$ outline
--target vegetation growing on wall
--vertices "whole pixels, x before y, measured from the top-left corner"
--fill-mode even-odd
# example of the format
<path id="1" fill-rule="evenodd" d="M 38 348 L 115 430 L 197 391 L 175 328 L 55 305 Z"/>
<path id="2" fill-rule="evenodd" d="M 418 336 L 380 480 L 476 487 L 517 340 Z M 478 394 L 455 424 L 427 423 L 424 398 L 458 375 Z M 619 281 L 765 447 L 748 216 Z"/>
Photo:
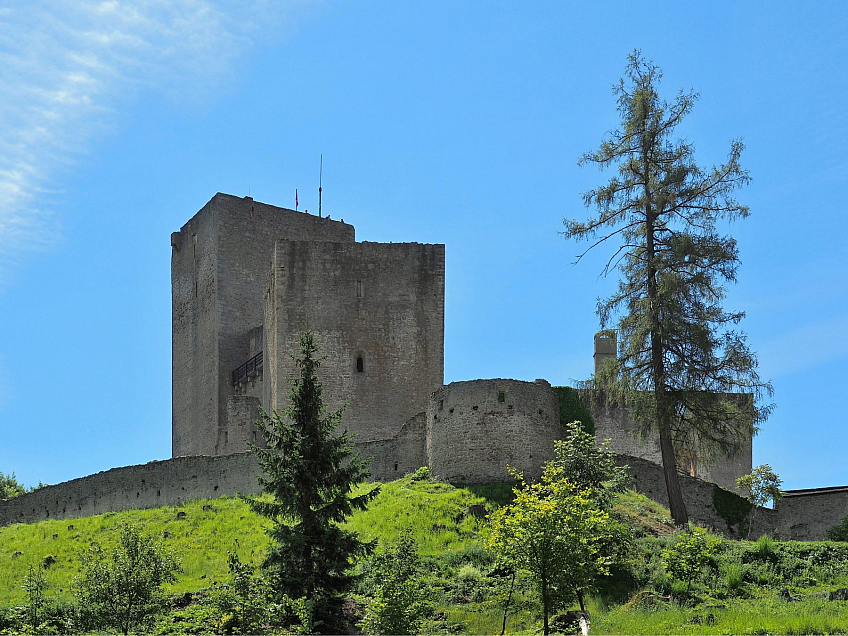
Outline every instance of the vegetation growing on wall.
<path id="1" fill-rule="evenodd" d="M 587 433 L 595 435 L 595 423 L 589 411 L 581 398 L 579 393 L 575 388 L 566 386 L 552 387 L 559 400 L 560 414 L 560 423 L 564 426 L 572 422 L 577 421 L 581 423 L 583 430 Z"/>
<path id="2" fill-rule="evenodd" d="M 827 532 L 828 540 L 837 541 L 848 542 L 848 516 L 845 516 L 840 523 L 830 528 Z"/>
<path id="3" fill-rule="evenodd" d="M 743 527 L 748 518 L 752 508 L 752 504 L 746 499 L 730 491 L 724 489 L 714 484 L 713 491 L 713 505 L 718 515 L 727 522 L 729 530 L 741 536 Z"/>

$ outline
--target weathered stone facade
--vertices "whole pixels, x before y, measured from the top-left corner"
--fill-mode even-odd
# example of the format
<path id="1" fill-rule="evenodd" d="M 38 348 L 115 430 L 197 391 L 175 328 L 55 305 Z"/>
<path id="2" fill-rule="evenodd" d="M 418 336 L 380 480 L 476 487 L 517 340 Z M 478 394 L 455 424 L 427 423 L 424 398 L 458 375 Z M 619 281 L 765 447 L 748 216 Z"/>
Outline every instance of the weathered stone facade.
<path id="1" fill-rule="evenodd" d="M 530 479 L 539 478 L 543 462 L 553 459 L 554 441 L 560 437 L 563 430 L 559 420 L 559 402 L 549 383 L 543 380 L 528 382 L 504 379 L 492 379 L 450 383 L 435 392 L 427 408 L 426 448 L 429 467 L 434 474 L 444 480 L 462 483 L 481 483 L 507 480 L 506 466 L 522 472 Z"/>
<path id="2" fill-rule="evenodd" d="M 848 515 L 848 486 L 795 490 L 786 492 L 776 505 L 777 520 L 775 524 L 775 536 L 789 537 L 801 540 L 815 540 L 824 539 L 828 529 L 840 523 L 842 519 Z"/>
<path id="3" fill-rule="evenodd" d="M 275 246 L 269 286 L 265 296 L 265 361 L 263 404 L 268 411 L 282 409 L 289 403 L 290 379 L 298 373 L 292 355 L 298 351 L 301 331 L 307 326 L 314 332 L 321 359 L 320 372 L 326 403 L 333 410 L 345 404 L 344 425 L 362 440 L 382 439 L 398 433 L 405 421 L 423 410 L 431 393 L 443 385 L 444 281 L 444 246 L 413 243 L 335 243 L 281 240 Z"/>
<path id="4" fill-rule="evenodd" d="M 228 446 L 228 411 L 240 412 L 238 407 L 228 408 L 228 401 L 235 393 L 231 373 L 248 359 L 250 331 L 264 322 L 264 294 L 275 241 L 279 239 L 354 242 L 355 233 L 352 225 L 257 202 L 249 197 L 241 198 L 218 193 L 178 232 L 172 233 L 172 384 L 172 455 L 219 455 L 237 450 Z"/>
<path id="5" fill-rule="evenodd" d="M 365 439 L 376 439 L 397 433 L 405 421 L 423 409 L 428 395 L 443 384 L 444 281 L 444 245 L 357 243 L 352 225 L 219 193 L 172 237 L 173 354 L 173 392 L 172 455 L 224 455 L 246 450 L 249 442 L 261 441 L 253 424 L 262 406 L 269 412 L 287 401 L 289 377 L 294 373 L 291 357 L 298 351 L 298 334 L 307 326 L 313 329 L 321 346 L 330 407 L 347 404 L 348 425 Z M 256 367 L 239 382 L 234 381 L 233 372 L 249 361 Z"/>

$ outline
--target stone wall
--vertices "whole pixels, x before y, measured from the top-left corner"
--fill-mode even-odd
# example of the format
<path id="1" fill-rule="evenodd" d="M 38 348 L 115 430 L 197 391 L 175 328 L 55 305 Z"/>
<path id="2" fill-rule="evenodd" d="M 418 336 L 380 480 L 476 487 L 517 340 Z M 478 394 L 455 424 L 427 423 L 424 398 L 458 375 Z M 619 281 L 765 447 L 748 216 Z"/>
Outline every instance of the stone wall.
<path id="1" fill-rule="evenodd" d="M 242 198 L 218 193 L 178 232 L 172 233 L 173 411 L 172 456 L 224 454 L 238 450 L 229 446 L 227 428 L 228 400 L 234 393 L 230 373 L 247 360 L 250 348 L 248 332 L 263 323 L 263 295 L 275 240 L 281 239 L 352 242 L 356 239 L 352 225 L 257 202 L 248 197 Z"/>
<path id="2" fill-rule="evenodd" d="M 260 430 L 255 423 L 260 417 L 261 404 L 258 397 L 247 394 L 229 396 L 227 402 L 227 426 L 224 431 L 223 443 L 230 454 L 246 452 L 250 450 L 249 444 L 264 446 L 264 438 Z"/>
<path id="3" fill-rule="evenodd" d="M 779 536 L 788 536 L 803 540 L 817 540 L 826 538 L 827 530 L 841 522 L 842 518 L 848 516 L 848 486 L 787 491 L 784 496 L 775 506 L 778 519 L 776 531 Z"/>
<path id="4" fill-rule="evenodd" d="M 563 432 L 559 420 L 559 402 L 547 381 L 526 382 L 504 379 L 492 379 L 452 383 L 436 391 L 431 398 L 427 412 L 427 455 L 433 475 L 448 481 L 463 483 L 481 483 L 508 480 L 507 465 L 524 472 L 528 479 L 538 478 L 542 464 L 553 457 L 553 443 Z"/>
<path id="5" fill-rule="evenodd" d="M 697 525 L 715 530 L 730 537 L 739 531 L 738 527 L 729 525 L 727 521 L 717 513 L 714 504 L 715 489 L 721 486 L 687 475 L 679 475 L 682 494 L 691 522 Z M 638 457 L 619 455 L 618 464 L 629 466 L 629 472 L 633 479 L 633 486 L 636 490 L 663 505 L 668 507 L 668 499 L 662 466 Z M 777 514 L 772 510 L 759 507 L 754 517 L 755 524 L 751 535 L 758 537 L 766 531 L 774 536 L 777 523 Z"/>
<path id="6" fill-rule="evenodd" d="M 637 457 L 658 464 L 662 463 L 658 434 L 653 433 L 646 437 L 640 435 L 639 426 L 632 418 L 628 409 L 622 407 L 609 405 L 605 401 L 593 399 L 589 391 L 581 390 L 580 394 L 595 421 L 595 432 L 597 440 L 610 439 L 612 450 L 618 454 Z M 716 483 L 729 490 L 736 491 L 736 481 L 740 476 L 751 473 L 752 467 L 752 440 L 749 435 L 742 443 L 738 452 L 731 456 L 719 457 L 710 462 L 698 457 L 700 453 L 695 448 L 694 457 L 694 476 L 706 481 Z M 750 396 L 728 395 L 729 400 L 750 399 Z"/>
<path id="7" fill-rule="evenodd" d="M 0 501 L 0 526 L 16 523 L 30 523 L 50 519 L 67 519 L 115 511 L 177 505 L 185 501 L 260 491 L 256 477 L 260 469 L 252 453 L 242 453 L 223 456 L 191 456 L 114 469 L 44 488 L 12 499 Z M 750 537 L 755 538 L 766 532 L 779 539 L 824 540 L 826 531 L 848 513 L 848 487 L 789 492 L 775 510 L 758 507 Z M 390 439 L 355 443 L 356 450 L 374 458 L 371 465 L 373 480 L 388 481 L 426 465 L 424 432 L 427 427 L 423 413 L 406 423 L 398 435 Z M 736 530 L 716 513 L 713 501 L 716 485 L 684 475 L 681 479 L 682 492 L 692 522 L 729 536 Z M 463 448 L 475 449 L 480 437 L 472 435 L 467 445 L 457 449 L 457 453 L 474 465 L 467 472 L 452 463 L 430 464 L 434 474 L 449 468 L 461 474 L 452 480 L 458 483 L 473 483 L 481 481 L 507 481 L 507 475 L 499 459 L 488 456 L 473 459 Z M 667 500 L 662 467 L 637 457 L 619 456 L 619 463 L 628 465 L 636 490 L 665 505 Z M 500 425 L 493 433 L 504 434 L 504 424 L 519 423 L 521 416 L 504 414 L 500 419 L 481 418 L 479 432 L 496 420 Z M 504 384 L 505 393 L 516 396 L 515 385 Z M 532 473 L 532 465 L 516 466 Z M 534 449 L 534 460 L 545 449 Z M 454 415 L 458 415 L 457 406 L 463 401 L 455 400 Z M 529 463 L 530 447 L 525 456 Z M 523 459 L 516 458 L 514 466 Z"/>
<path id="8" fill-rule="evenodd" d="M 0 526 L 15 523 L 28 523 L 49 519 L 60 519 L 80 517 L 114 511 L 176 505 L 185 501 L 229 495 L 258 492 L 258 483 L 255 477 L 259 469 L 251 452 L 226 456 L 190 456 L 113 469 L 55 485 L 47 486 L 22 496 L 0 502 Z"/>
<path id="9" fill-rule="evenodd" d="M 222 456 L 185 456 L 139 465 L 116 468 L 43 488 L 12 499 L 0 500 L 0 526 L 16 523 L 30 523 L 50 519 L 66 519 L 124 510 L 150 508 L 179 504 L 186 501 L 238 494 L 255 494 L 260 490 L 256 475 L 261 472 L 254 453 L 244 452 Z M 394 438 L 365 442 L 355 441 L 355 451 L 372 458 L 370 478 L 376 481 L 390 481 L 425 465 L 424 442 L 425 419 L 423 412 L 409 420 Z"/>
<path id="10" fill-rule="evenodd" d="M 314 333 L 322 359 L 319 373 L 327 405 L 331 410 L 345 404 L 344 425 L 365 441 L 390 438 L 399 432 L 404 422 L 425 409 L 430 394 L 443 384 L 444 300 L 444 246 L 413 243 L 335 243 L 304 241 L 277 241 L 271 278 L 266 295 L 264 407 L 268 410 L 279 409 L 289 402 L 289 378 L 298 374 L 292 357 L 298 354 L 301 329 L 308 326 Z"/>
<path id="11" fill-rule="evenodd" d="M 428 465 L 425 450 L 426 420 L 425 413 L 421 412 L 406 422 L 397 435 L 390 438 L 360 442 L 356 442 L 356 450 L 365 456 L 372 458 L 370 466 L 371 478 L 378 481 L 390 481 Z"/>

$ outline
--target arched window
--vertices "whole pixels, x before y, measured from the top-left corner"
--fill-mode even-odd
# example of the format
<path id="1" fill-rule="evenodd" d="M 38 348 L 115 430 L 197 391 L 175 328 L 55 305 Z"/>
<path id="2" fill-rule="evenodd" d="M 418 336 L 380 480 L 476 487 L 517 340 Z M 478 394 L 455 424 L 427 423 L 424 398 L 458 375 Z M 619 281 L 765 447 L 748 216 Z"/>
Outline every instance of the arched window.
<path id="1" fill-rule="evenodd" d="M 357 357 L 356 362 L 356 369 L 358 373 L 363 373 L 364 371 L 364 365 L 363 358 L 361 355 Z"/>

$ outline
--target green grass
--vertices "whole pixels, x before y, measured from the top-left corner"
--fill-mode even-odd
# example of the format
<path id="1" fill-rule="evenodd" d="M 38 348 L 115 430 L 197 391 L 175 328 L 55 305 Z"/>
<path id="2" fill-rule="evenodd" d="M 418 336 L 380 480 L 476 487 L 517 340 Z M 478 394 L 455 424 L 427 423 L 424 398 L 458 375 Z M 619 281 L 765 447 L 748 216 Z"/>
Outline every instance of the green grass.
<path id="1" fill-rule="evenodd" d="M 495 505 L 481 495 L 474 494 L 469 488 L 459 488 L 445 483 L 425 481 L 413 481 L 409 476 L 382 485 L 380 493 L 372 501 L 366 511 L 356 513 L 345 526 L 359 533 L 361 538 L 368 541 L 378 539 L 384 542 L 394 542 L 405 532 L 410 531 L 418 544 L 421 556 L 442 556 L 462 551 L 472 544 L 481 544 L 488 530 L 485 519 L 468 514 L 469 507 L 475 504 L 482 504 L 493 510 Z"/>
<path id="2" fill-rule="evenodd" d="M 246 503 L 240 499 L 223 497 L 215 500 L 194 502 L 155 509 L 117 512 L 76 519 L 46 521 L 30 524 L 17 524 L 0 529 L 0 606 L 20 603 L 24 598 L 20 585 L 30 565 L 40 566 L 48 555 L 55 557 L 55 563 L 46 570 L 50 595 L 65 601 L 70 598 L 73 578 L 79 573 L 79 554 L 95 542 L 107 548 L 116 544 L 121 526 L 128 523 L 135 524 L 145 533 L 162 538 L 162 544 L 176 552 L 182 563 L 183 571 L 167 591 L 177 594 L 205 588 L 227 577 L 227 553 L 234 550 L 243 562 L 258 563 L 267 545 L 264 529 L 267 522 L 250 511 Z M 407 529 L 412 531 L 423 556 L 462 553 L 469 545 L 481 545 L 486 531 L 485 520 L 467 514 L 469 505 L 491 503 L 467 489 L 430 481 L 415 481 L 408 477 L 382 485 L 382 491 L 372 502 L 367 511 L 357 512 L 346 525 L 360 533 L 364 540 L 394 541 Z"/>
<path id="3" fill-rule="evenodd" d="M 665 536 L 671 534 L 675 528 L 669 510 L 660 504 L 633 490 L 628 490 L 618 494 L 613 509 L 613 514 L 626 523 L 639 535 Z"/>
<path id="4" fill-rule="evenodd" d="M 693 607 L 656 596 L 657 602 L 627 601 L 637 589 L 622 580 L 623 594 L 589 597 L 593 634 L 785 634 L 848 633 L 848 601 L 828 601 L 821 593 L 848 585 L 848 545 L 822 542 L 780 542 L 763 539 L 757 542 L 729 541 L 713 573 L 704 575 L 699 594 L 705 600 Z M 228 497 L 156 509 L 111 513 L 79 519 L 13 525 L 0 530 L 0 608 L 23 602 L 22 580 L 30 565 L 41 567 L 48 555 L 56 560 L 47 570 L 49 598 L 60 601 L 71 599 L 72 580 L 79 570 L 79 554 L 96 541 L 106 548 L 116 543 L 121 526 L 129 522 L 157 538 L 182 559 L 183 571 L 167 591 L 174 594 L 199 591 L 227 578 L 227 552 L 236 551 L 243 562 L 259 563 L 266 547 L 265 520 L 252 513 L 243 500 Z M 459 487 L 406 477 L 383 485 L 367 511 L 355 513 L 345 526 L 358 532 L 364 540 L 395 541 L 404 533 L 410 531 L 428 568 L 426 583 L 437 591 L 436 614 L 426 628 L 430 633 L 460 628 L 464 633 L 500 633 L 508 578 L 489 576 L 495 562 L 483 547 L 488 531 L 486 518 L 470 514 L 469 507 L 482 504 L 488 513 L 512 499 L 510 484 Z M 633 491 L 619 495 L 613 511 L 641 536 L 632 554 L 639 568 L 632 585 L 649 586 L 660 573 L 659 551 L 674 539 L 672 522 L 666 509 Z M 530 580 L 517 586 L 507 624 L 508 633 L 538 633 L 541 615 Z M 789 603 L 777 595 L 784 585 L 797 600 Z"/>
<path id="5" fill-rule="evenodd" d="M 660 607 L 638 608 L 617 607 L 607 612 L 595 612 L 591 627 L 593 634 L 775 634 L 848 634 L 848 602 L 830 601 L 820 598 L 811 598 L 790 602 L 768 596 L 756 599 L 734 600 L 712 607 L 688 608 L 672 605 Z"/>
<path id="6" fill-rule="evenodd" d="M 30 565 L 40 566 L 48 555 L 55 557 L 55 563 L 46 570 L 50 595 L 65 601 L 70 598 L 73 578 L 79 573 L 79 555 L 95 542 L 105 547 L 116 546 L 121 526 L 128 523 L 135 524 L 145 533 L 162 538 L 162 544 L 176 552 L 182 563 L 183 570 L 176 583 L 167 588 L 170 592 L 181 593 L 207 587 L 214 581 L 223 579 L 227 573 L 227 553 L 234 550 L 243 561 L 256 561 L 267 544 L 262 521 L 249 510 L 246 503 L 238 499 L 225 497 L 210 501 L 200 501 L 154 509 L 117 512 L 76 519 L 47 521 L 30 524 L 17 524 L 0 529 L 0 602 L 0 606 L 22 602 L 23 594 L 20 584 Z M 203 506 L 211 506 L 211 510 L 203 510 Z M 178 519 L 178 513 L 185 513 L 184 517 Z"/>

